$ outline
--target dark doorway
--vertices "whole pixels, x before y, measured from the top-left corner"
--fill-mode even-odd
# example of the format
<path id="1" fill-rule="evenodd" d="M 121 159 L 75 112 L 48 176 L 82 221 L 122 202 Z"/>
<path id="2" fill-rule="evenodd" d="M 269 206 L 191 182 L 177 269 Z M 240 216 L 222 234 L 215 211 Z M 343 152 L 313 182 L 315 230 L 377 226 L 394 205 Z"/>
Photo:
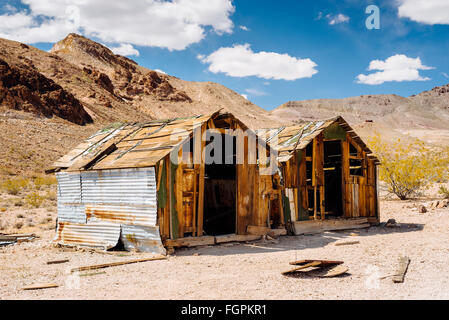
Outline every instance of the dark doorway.
<path id="1" fill-rule="evenodd" d="M 205 187 L 203 229 L 206 235 L 217 235 L 232 234 L 236 232 L 236 152 L 235 137 L 222 134 L 222 159 L 221 163 L 205 164 Z M 232 143 L 232 150 L 225 150 L 225 139 L 231 139 Z"/>
<path id="2" fill-rule="evenodd" d="M 326 217 L 338 217 L 342 216 L 343 212 L 342 185 L 342 149 L 340 139 L 335 141 L 324 141 L 324 164 L 325 186 L 325 205 Z"/>

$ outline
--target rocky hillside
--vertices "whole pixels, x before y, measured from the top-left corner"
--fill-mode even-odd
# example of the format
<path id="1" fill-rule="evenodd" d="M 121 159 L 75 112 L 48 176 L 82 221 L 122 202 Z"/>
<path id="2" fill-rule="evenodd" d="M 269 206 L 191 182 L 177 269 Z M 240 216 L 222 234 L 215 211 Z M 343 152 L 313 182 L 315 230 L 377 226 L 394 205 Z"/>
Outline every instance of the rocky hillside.
<path id="1" fill-rule="evenodd" d="M 4 109 L 20 110 L 36 114 L 36 115 L 48 117 L 56 116 L 70 121 L 80 125 L 91 123 L 92 119 L 83 107 L 79 100 L 75 98 L 72 94 L 64 89 L 59 85 L 39 72 L 31 65 L 19 63 L 14 65 L 10 65 L 5 61 L 0 58 L 0 108 Z"/>
<path id="2" fill-rule="evenodd" d="M 278 107 L 271 112 L 272 117 L 278 121 L 287 120 L 301 121 L 301 119 L 308 120 L 313 120 L 332 117 L 340 114 L 363 135 L 367 136 L 377 131 L 387 136 L 394 137 L 404 135 L 409 135 L 420 138 L 428 142 L 449 144 L 449 84 L 408 97 L 403 97 L 396 95 L 368 95 L 339 99 L 322 99 L 299 101 L 290 101 Z"/>
<path id="3" fill-rule="evenodd" d="M 28 45 L 0 38 L 0 149 L 8 151 L 0 153 L 0 176 L 11 174 L 33 174 L 37 171 L 41 172 L 55 160 L 100 128 L 115 122 L 130 122 L 172 118 L 212 112 L 222 108 L 231 112 L 252 128 L 271 126 L 279 123 L 272 120 L 268 112 L 253 104 L 237 93 L 219 84 L 207 82 L 203 83 L 186 81 L 147 69 L 128 58 L 114 54 L 109 48 L 76 34 L 69 34 L 66 38 L 55 44 L 49 53 Z"/>

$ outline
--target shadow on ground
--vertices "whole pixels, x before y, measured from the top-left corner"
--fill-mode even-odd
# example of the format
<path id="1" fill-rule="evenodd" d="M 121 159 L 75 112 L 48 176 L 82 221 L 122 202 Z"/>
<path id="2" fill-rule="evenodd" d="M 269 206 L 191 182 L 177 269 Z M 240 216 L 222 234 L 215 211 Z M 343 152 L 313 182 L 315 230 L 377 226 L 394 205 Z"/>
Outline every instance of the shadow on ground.
<path id="1" fill-rule="evenodd" d="M 365 229 L 359 229 L 336 231 L 329 231 L 317 234 L 294 236 L 282 236 L 273 241 L 269 240 L 265 241 L 261 240 L 244 243 L 227 243 L 219 245 L 214 245 L 191 248 L 180 248 L 176 250 L 175 255 L 182 256 L 187 256 L 197 254 L 215 256 L 220 256 L 240 254 L 253 254 L 283 251 L 296 251 L 306 249 L 321 248 L 338 241 L 351 240 L 357 240 L 364 241 L 362 237 L 369 237 L 379 235 L 383 235 L 395 233 L 418 232 L 424 229 L 424 224 L 404 224 L 398 223 L 393 227 L 385 227 L 385 221 L 377 226 L 373 226 Z"/>

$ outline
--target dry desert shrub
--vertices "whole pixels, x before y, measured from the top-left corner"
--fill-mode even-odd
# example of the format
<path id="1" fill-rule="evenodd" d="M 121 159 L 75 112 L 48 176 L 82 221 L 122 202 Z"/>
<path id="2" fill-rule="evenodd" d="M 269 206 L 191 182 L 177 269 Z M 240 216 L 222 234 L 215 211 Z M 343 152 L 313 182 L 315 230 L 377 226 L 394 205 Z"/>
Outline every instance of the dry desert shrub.
<path id="1" fill-rule="evenodd" d="M 56 177 L 52 176 L 39 176 L 34 178 L 33 182 L 36 189 L 39 190 L 44 186 L 49 186 L 57 184 L 57 180 Z"/>
<path id="2" fill-rule="evenodd" d="M 19 229 L 21 229 L 23 227 L 23 223 L 22 222 L 18 222 L 14 224 L 14 228 Z"/>
<path id="3" fill-rule="evenodd" d="M 32 207 L 37 208 L 39 208 L 42 204 L 44 202 L 45 198 L 40 195 L 36 192 L 31 192 L 33 193 L 28 194 L 25 199 L 25 202 Z"/>
<path id="4" fill-rule="evenodd" d="M 444 186 L 440 186 L 438 193 L 441 194 L 444 199 L 449 199 L 449 189 Z"/>
<path id="5" fill-rule="evenodd" d="M 418 195 L 420 191 L 427 189 L 434 183 L 446 180 L 449 176 L 449 150 L 437 150 L 426 145 L 421 141 L 417 139 L 412 143 L 408 143 L 399 139 L 393 143 L 387 143 L 382 140 L 379 134 L 368 140 L 368 142 L 371 148 L 381 162 L 379 169 L 379 179 L 383 181 L 387 184 L 389 192 L 396 195 L 400 200 L 405 200 Z"/>
<path id="6" fill-rule="evenodd" d="M 29 184 L 29 180 L 25 178 L 18 178 L 14 179 L 9 179 L 5 181 L 1 184 L 1 189 L 12 195 L 17 195 L 22 189 L 26 188 Z"/>

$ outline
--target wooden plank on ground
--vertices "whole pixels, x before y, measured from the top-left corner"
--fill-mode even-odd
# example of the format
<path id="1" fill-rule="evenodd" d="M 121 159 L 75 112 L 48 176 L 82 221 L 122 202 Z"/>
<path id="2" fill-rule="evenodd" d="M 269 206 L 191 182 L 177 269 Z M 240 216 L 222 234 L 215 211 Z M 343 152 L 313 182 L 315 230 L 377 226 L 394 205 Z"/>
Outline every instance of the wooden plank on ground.
<path id="1" fill-rule="evenodd" d="M 339 265 L 344 263 L 344 261 L 323 260 L 321 260 L 317 259 L 313 260 L 308 259 L 310 260 L 304 259 L 306 260 L 300 260 L 288 263 L 291 265 L 302 265 L 317 261 L 321 263 L 319 264 L 323 266 L 332 265 Z"/>
<path id="2" fill-rule="evenodd" d="M 72 274 L 74 272 L 79 272 L 83 271 L 94 270 L 111 267 L 137 263 L 151 261 L 159 260 L 163 260 L 168 259 L 164 256 L 158 256 L 154 257 L 148 258 L 123 261 L 109 263 L 96 265 L 92 265 L 73 268 L 71 270 Z"/>
<path id="3" fill-rule="evenodd" d="M 227 235 L 217 236 L 216 235 L 215 240 L 217 244 L 229 242 L 236 242 L 253 241 L 261 239 L 262 236 L 260 235 L 237 235 L 233 234 L 231 235 Z"/>
<path id="4" fill-rule="evenodd" d="M 339 242 L 335 243 L 335 246 L 340 246 L 351 245 L 358 244 L 361 242 L 359 241 L 342 241 L 344 242 Z"/>
<path id="5" fill-rule="evenodd" d="M 392 279 L 394 283 L 403 283 L 404 281 L 405 275 L 407 271 L 408 267 L 410 263 L 410 259 L 408 257 L 404 256 L 399 258 L 399 266 L 396 274 Z"/>
<path id="6" fill-rule="evenodd" d="M 37 284 L 29 286 L 22 288 L 22 290 L 36 290 L 40 289 L 55 288 L 59 287 L 59 285 L 55 283 L 48 283 L 46 284 Z"/>
<path id="7" fill-rule="evenodd" d="M 174 239 L 168 239 L 164 241 L 164 245 L 168 247 L 190 247 L 206 245 L 214 245 L 215 243 L 215 237 L 211 236 L 203 236 L 201 237 L 189 237 Z"/>
<path id="8" fill-rule="evenodd" d="M 56 264 L 60 264 L 65 263 L 71 261 L 68 259 L 62 259 L 64 260 L 59 260 L 47 261 L 47 265 Z"/>
<path id="9" fill-rule="evenodd" d="M 283 275 L 285 275 L 293 273 L 297 271 L 312 267 L 317 267 L 321 265 L 321 262 L 319 261 L 313 261 L 308 263 L 307 263 L 296 268 L 288 270 L 289 271 L 282 272 Z"/>
<path id="10" fill-rule="evenodd" d="M 335 277 L 341 275 L 345 273 L 349 270 L 347 267 L 340 265 L 333 267 L 322 274 L 319 274 L 318 277 L 325 277 L 323 278 L 331 277 Z"/>

